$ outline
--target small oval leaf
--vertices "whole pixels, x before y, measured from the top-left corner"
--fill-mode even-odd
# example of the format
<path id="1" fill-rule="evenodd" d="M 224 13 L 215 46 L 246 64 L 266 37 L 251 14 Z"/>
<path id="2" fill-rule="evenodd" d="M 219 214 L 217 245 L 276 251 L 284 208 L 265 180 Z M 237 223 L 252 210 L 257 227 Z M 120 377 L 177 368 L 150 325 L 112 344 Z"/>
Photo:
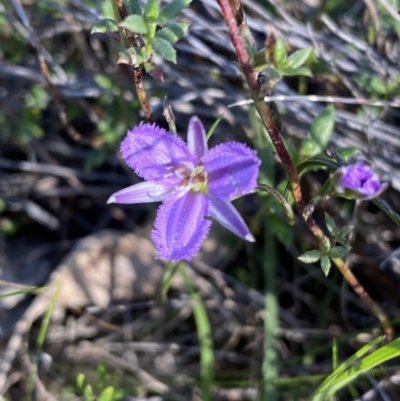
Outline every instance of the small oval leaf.
<path id="1" fill-rule="evenodd" d="M 313 75 L 311 71 L 308 67 L 304 66 L 296 68 L 288 68 L 281 71 L 282 75 L 291 76 L 307 76 L 312 77 Z"/>
<path id="2" fill-rule="evenodd" d="M 157 21 L 160 24 L 164 24 L 169 22 L 178 16 L 182 11 L 185 8 L 190 4 L 192 0 L 173 0 L 173 1 L 162 8 L 160 12 L 159 17 Z"/>
<path id="3" fill-rule="evenodd" d="M 288 67 L 293 68 L 291 69 L 297 68 L 301 66 L 307 61 L 313 50 L 311 47 L 309 48 L 300 49 L 291 54 L 287 59 L 287 63 Z"/>
<path id="4" fill-rule="evenodd" d="M 160 10 L 159 9 L 159 5 L 158 0 L 147 0 L 145 14 L 148 19 L 155 20 L 158 18 Z"/>
<path id="5" fill-rule="evenodd" d="M 92 27 L 91 34 L 96 33 L 118 32 L 118 26 L 113 20 L 106 18 L 107 19 L 102 19 L 96 22 Z"/>
<path id="6" fill-rule="evenodd" d="M 280 37 L 278 37 L 275 43 L 274 48 L 274 56 L 275 62 L 277 67 L 283 66 L 286 61 L 287 57 L 287 50 L 285 41 Z"/>
<path id="7" fill-rule="evenodd" d="M 128 15 L 135 14 L 139 15 L 143 15 L 144 11 L 143 6 L 140 0 L 124 0 L 125 7 Z"/>
<path id="8" fill-rule="evenodd" d="M 115 392 L 114 387 L 110 386 L 108 386 L 102 391 L 98 399 L 98 401 L 113 401 Z"/>
<path id="9" fill-rule="evenodd" d="M 322 256 L 320 265 L 322 270 L 326 277 L 327 276 L 328 276 L 331 266 L 331 262 L 328 256 Z"/>
<path id="10" fill-rule="evenodd" d="M 337 231 L 337 227 L 334 221 L 330 215 L 325 212 L 325 223 L 327 227 L 330 234 L 335 235 L 335 234 Z"/>
<path id="11" fill-rule="evenodd" d="M 158 37 L 162 38 L 166 40 L 171 44 L 175 43 L 183 37 L 187 30 L 190 24 L 186 23 L 175 23 L 163 28 L 157 32 L 155 36 Z"/>
<path id="12" fill-rule="evenodd" d="M 304 263 L 308 263 L 307 264 L 316 262 L 321 258 L 321 254 L 319 250 L 311 250 L 309 251 L 308 251 L 299 256 L 298 259 Z"/>
<path id="13" fill-rule="evenodd" d="M 165 39 L 158 37 L 156 37 L 152 40 L 151 45 L 155 53 L 156 53 L 162 58 L 166 60 L 171 62 L 176 63 L 176 52 L 172 45 Z"/>
<path id="14" fill-rule="evenodd" d="M 328 253 L 329 257 L 332 258 L 342 258 L 347 255 L 350 249 L 342 246 L 337 246 L 332 248 L 331 248 Z"/>
<path id="15" fill-rule="evenodd" d="M 133 14 L 134 15 L 130 15 L 126 18 L 120 23 L 119 22 L 119 26 L 124 28 L 132 32 L 139 34 L 147 34 L 148 30 L 148 27 L 146 21 L 143 17 L 139 15 Z"/>

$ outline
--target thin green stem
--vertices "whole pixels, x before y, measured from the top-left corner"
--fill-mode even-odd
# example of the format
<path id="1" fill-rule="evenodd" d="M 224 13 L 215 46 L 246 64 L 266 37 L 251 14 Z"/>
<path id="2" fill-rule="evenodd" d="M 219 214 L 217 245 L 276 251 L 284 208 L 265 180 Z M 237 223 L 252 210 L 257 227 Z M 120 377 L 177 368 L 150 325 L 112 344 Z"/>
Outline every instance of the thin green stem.
<path id="1" fill-rule="evenodd" d="M 184 266 L 180 265 L 181 266 L 180 270 L 191 299 L 193 307 L 193 314 L 195 319 L 197 332 L 200 348 L 201 385 L 202 389 L 202 399 L 205 401 L 212 401 L 211 393 L 211 389 L 213 382 L 214 357 L 213 348 L 213 343 L 211 327 L 207 312 L 199 294 L 197 292 L 191 279 L 187 273 Z"/>
<path id="2" fill-rule="evenodd" d="M 278 317 L 278 304 L 276 290 L 276 263 L 277 259 L 276 250 L 276 242 L 273 234 L 267 223 L 265 229 L 264 264 L 264 269 L 265 291 L 266 289 L 265 300 L 264 335 L 264 357 L 262 371 L 263 369 L 263 400 L 268 401 L 274 401 L 278 399 L 277 384 L 277 380 L 279 376 L 278 371 L 276 344 L 276 330 L 279 324 Z"/>

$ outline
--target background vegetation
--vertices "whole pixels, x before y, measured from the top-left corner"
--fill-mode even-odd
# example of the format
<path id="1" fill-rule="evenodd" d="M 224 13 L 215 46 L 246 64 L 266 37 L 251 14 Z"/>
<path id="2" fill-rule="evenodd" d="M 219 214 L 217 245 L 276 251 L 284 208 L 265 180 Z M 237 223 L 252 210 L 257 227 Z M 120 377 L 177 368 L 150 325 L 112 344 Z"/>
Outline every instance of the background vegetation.
<path id="1" fill-rule="evenodd" d="M 0 4 L 0 199 L 1 341 L 4 349 L 16 323 L 25 317 L 27 335 L 7 377 L 5 398 L 9 400 L 36 399 L 80 400 L 200 400 L 310 400 L 318 386 L 340 363 L 355 354 L 364 359 L 362 347 L 370 341 L 369 352 L 383 345 L 382 328 L 361 300 L 352 292 L 334 268 L 327 279 L 318 265 L 300 263 L 297 256 L 319 246 L 304 225 L 288 226 L 280 207 L 266 195 L 255 194 L 235 201 L 258 241 L 250 247 L 220 228 L 216 223 L 198 258 L 184 268 L 186 276 L 176 275 L 167 291 L 159 291 L 169 270 L 155 259 L 149 236 L 156 210 L 155 205 L 106 205 L 107 198 L 115 191 L 139 181 L 119 158 L 118 146 L 127 129 L 144 120 L 136 94 L 132 67 L 117 63 L 118 47 L 111 35 L 89 32 L 100 18 L 113 16 L 110 1 L 42 0 L 21 2 L 40 45 L 10 3 Z M 249 26 L 262 48 L 267 33 L 273 30 L 286 41 L 289 54 L 300 48 L 315 48 L 307 63 L 314 76 L 287 77 L 274 87 L 274 95 L 314 95 L 392 101 L 399 95 L 399 18 L 396 1 L 327 1 L 246 1 L 245 10 Z M 222 113 L 223 117 L 211 139 L 212 144 L 235 139 L 254 146 L 263 162 L 260 182 L 276 186 L 285 178 L 252 106 L 227 107 L 231 104 L 249 98 L 217 3 L 213 0 L 194 1 L 178 19 L 191 24 L 186 35 L 176 45 L 177 65 L 154 58 L 164 73 L 164 83 L 144 73 L 144 83 L 157 124 L 168 127 L 162 114 L 164 96 L 168 96 L 174 112 L 179 133 L 185 139 L 188 119 L 196 113 L 208 129 Z M 328 146 L 358 148 L 392 186 L 382 197 L 400 213 L 400 140 L 398 108 L 336 103 L 336 110 L 304 99 L 276 102 L 285 124 L 285 139 L 295 151 L 303 145 L 315 117 L 330 109 L 336 120 Z M 322 224 L 328 212 L 339 226 L 352 225 L 350 239 L 352 250 L 347 260 L 357 277 L 391 320 L 397 336 L 400 297 L 398 252 L 400 229 L 373 203 L 341 200 L 323 201 L 314 214 Z M 333 400 L 397 400 L 398 360 L 382 363 L 399 352 L 396 341 L 387 356 L 377 355 L 365 365 L 355 364 L 352 372 L 334 382 L 358 378 L 329 397 Z M 324 169 L 304 174 L 301 185 L 307 201 L 314 196 L 328 175 Z M 38 59 L 39 45 L 50 72 L 50 83 Z M 338 389 L 329 381 L 327 387 Z"/>

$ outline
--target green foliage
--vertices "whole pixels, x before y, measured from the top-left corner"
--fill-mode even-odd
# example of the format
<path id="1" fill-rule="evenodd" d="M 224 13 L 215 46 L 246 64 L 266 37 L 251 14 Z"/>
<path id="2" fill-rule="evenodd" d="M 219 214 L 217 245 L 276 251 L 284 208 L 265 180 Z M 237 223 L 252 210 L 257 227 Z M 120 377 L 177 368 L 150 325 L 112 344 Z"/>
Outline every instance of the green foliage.
<path id="1" fill-rule="evenodd" d="M 108 386 L 103 390 L 99 396 L 98 401 L 113 401 L 114 399 L 115 390 L 114 387 L 110 386 Z"/>
<path id="2" fill-rule="evenodd" d="M 308 263 L 314 263 L 321 259 L 321 254 L 320 250 L 309 250 L 311 251 L 307 251 L 298 257 L 298 259 L 304 263 L 310 264 Z"/>
<path id="3" fill-rule="evenodd" d="M 286 65 L 287 67 L 292 69 L 296 69 L 302 66 L 303 66 L 312 54 L 313 50 L 312 48 L 304 48 L 296 51 L 289 56 L 286 61 Z M 298 74 L 301 75 L 303 74 Z"/>
<path id="4" fill-rule="evenodd" d="M 363 374 L 391 359 L 400 356 L 400 339 L 397 339 L 373 352 L 369 355 L 365 356 L 371 349 L 383 341 L 383 337 L 378 337 L 363 347 L 336 369 L 323 382 L 316 390 L 310 401 L 323 401 L 333 396 L 341 389 Z"/>
<path id="5" fill-rule="evenodd" d="M 200 346 L 200 362 L 202 389 L 203 395 L 202 399 L 205 401 L 211 401 L 211 388 L 213 380 L 214 362 L 212 331 L 206 309 L 199 295 L 196 291 L 190 277 L 185 270 L 185 266 L 179 265 L 185 285 L 189 293 L 193 307 L 193 314 L 195 319 L 197 332 Z"/>
<path id="6" fill-rule="evenodd" d="M 138 66 L 143 63 L 149 59 L 149 55 L 140 48 L 138 47 L 130 47 L 132 48 L 125 49 L 120 52 L 118 57 L 117 64 L 125 64 L 129 65 Z"/>
<path id="7" fill-rule="evenodd" d="M 350 246 L 349 242 L 346 237 L 350 232 L 352 228 L 351 226 L 345 226 L 339 229 L 336 225 L 332 218 L 326 213 L 325 214 L 325 222 L 328 229 L 332 237 L 332 242 L 334 243 L 338 242 L 339 243 L 345 248 L 348 250 Z"/>
<path id="8" fill-rule="evenodd" d="M 308 158 L 316 155 L 323 151 L 329 143 L 333 132 L 335 121 L 335 110 L 332 105 L 328 105 L 317 117 L 310 128 L 309 135 L 303 142 L 300 148 L 300 156 L 304 158 Z"/>
<path id="9" fill-rule="evenodd" d="M 113 20 L 106 18 L 107 19 L 102 19 L 96 22 L 92 27 L 91 34 L 96 33 L 103 33 L 114 32 L 118 31 L 118 26 Z"/>
<path id="10" fill-rule="evenodd" d="M 330 241 L 324 241 L 318 250 L 313 250 L 307 251 L 298 257 L 299 260 L 308 264 L 320 261 L 320 265 L 322 270 L 326 276 L 328 275 L 331 267 L 331 263 L 330 259 L 341 258 L 346 256 L 350 249 L 349 244 L 346 238 L 351 228 L 347 227 L 343 227 L 342 229 L 338 229 L 332 218 L 327 214 L 325 214 L 325 220 L 328 230 L 333 236 Z M 336 242 L 343 244 L 335 247 Z"/>
<path id="11" fill-rule="evenodd" d="M 190 4 L 192 0 L 173 0 L 172 2 L 164 6 L 161 10 L 158 18 L 157 21 L 158 24 L 163 25 L 176 18 L 182 11 L 185 8 Z"/>
<path id="12" fill-rule="evenodd" d="M 18 232 L 19 226 L 17 222 L 7 217 L 1 216 L 0 219 L 0 234 L 2 234 L 6 236 L 12 236 Z"/>
<path id="13" fill-rule="evenodd" d="M 274 52 L 274 56 L 276 67 L 282 66 L 286 61 L 287 59 L 287 50 L 285 41 L 280 37 L 278 37 L 275 44 Z"/>
<path id="14" fill-rule="evenodd" d="M 147 0 L 144 9 L 142 3 L 138 0 L 126 0 L 125 5 L 129 15 L 117 25 L 114 20 L 104 19 L 93 25 L 92 33 L 104 33 L 116 31 L 118 27 L 124 28 L 120 30 L 124 50 L 120 51 L 117 63 L 131 65 L 138 67 L 142 65 L 149 74 L 155 78 L 162 80 L 162 72 L 157 70 L 156 66 L 149 62 L 154 52 L 163 59 L 170 62 L 176 63 L 176 52 L 172 45 L 182 38 L 188 29 L 189 24 L 185 23 L 169 23 L 174 19 L 190 4 L 191 0 L 174 0 L 170 3 L 166 5 L 160 10 L 159 5 L 159 0 Z M 125 30 L 129 31 L 140 37 L 135 40 L 135 46 L 126 35 Z M 157 26 L 162 26 L 162 29 L 157 30 Z"/>
<path id="15" fill-rule="evenodd" d="M 78 395 L 82 396 L 85 401 L 117 401 L 123 398 L 125 393 L 117 390 L 113 386 L 105 385 L 107 373 L 106 365 L 100 364 L 97 370 L 98 377 L 94 385 L 89 384 L 86 377 L 84 373 L 79 373 L 76 379 L 76 388 Z M 95 393 L 99 393 L 98 397 Z"/>
<path id="16" fill-rule="evenodd" d="M 128 14 L 129 15 L 133 14 L 142 15 L 144 14 L 144 9 L 141 1 L 139 0 L 124 0 L 125 7 Z"/>
<path id="17" fill-rule="evenodd" d="M 175 43 L 183 37 L 187 30 L 189 26 L 189 24 L 185 23 L 175 23 L 167 26 L 158 31 L 155 35 L 156 38 L 160 38 L 164 39 L 170 43 L 170 44 L 174 44 Z"/>
<path id="18" fill-rule="evenodd" d="M 160 56 L 162 58 L 168 61 L 170 61 L 176 63 L 176 52 L 171 43 L 167 40 L 161 37 L 155 37 L 153 41 L 152 40 L 152 45 L 154 52 Z"/>
<path id="19" fill-rule="evenodd" d="M 150 20 L 154 20 L 153 21 L 157 20 L 158 17 L 160 12 L 158 1 L 159 0 L 147 0 L 146 8 L 145 13 L 146 17 Z"/>
<path id="20" fill-rule="evenodd" d="M 326 277 L 328 275 L 330 271 L 331 266 L 331 262 L 328 256 L 324 255 L 321 258 L 321 260 L 320 265 L 322 270 Z"/>
<path id="21" fill-rule="evenodd" d="M 140 15 L 133 14 L 131 15 L 130 15 L 126 18 L 120 23 L 119 22 L 119 26 L 124 28 L 132 32 L 139 34 L 147 34 L 148 32 L 148 23 L 145 17 L 144 17 Z M 131 49 L 126 49 L 129 50 Z"/>
<path id="22" fill-rule="evenodd" d="M 15 110 L 16 113 L 18 113 L 18 117 L 12 116 L 6 124 L 6 115 L 0 110 L 0 124 L 2 127 L 2 132 L 3 136 L 22 144 L 27 144 L 34 139 L 41 138 L 43 135 L 43 129 L 40 121 L 43 111 L 48 107 L 49 97 L 47 92 L 41 85 L 32 85 L 29 89 L 25 97 L 22 110 Z M 15 111 L 10 109 L 10 112 Z"/>
<path id="23" fill-rule="evenodd" d="M 298 75 L 311 76 L 312 74 L 310 69 L 303 65 L 306 63 L 313 51 L 313 48 L 305 48 L 297 50 L 288 57 L 286 45 L 283 39 L 279 37 L 276 41 L 274 51 L 274 56 L 275 60 L 274 67 L 281 76 L 293 76 Z"/>

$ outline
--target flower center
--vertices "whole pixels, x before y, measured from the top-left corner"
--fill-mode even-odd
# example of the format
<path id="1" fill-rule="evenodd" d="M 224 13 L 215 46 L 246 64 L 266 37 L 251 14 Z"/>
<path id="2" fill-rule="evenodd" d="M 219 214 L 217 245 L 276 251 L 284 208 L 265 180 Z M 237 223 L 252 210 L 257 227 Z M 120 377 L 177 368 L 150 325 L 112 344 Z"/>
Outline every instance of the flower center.
<path id="1" fill-rule="evenodd" d="M 207 176 L 207 172 L 204 171 L 204 166 L 197 166 L 192 170 L 186 167 L 187 166 L 183 166 L 175 169 L 175 174 L 182 179 L 181 183 L 178 185 L 182 187 L 185 186 L 190 186 L 191 191 L 203 193 L 207 192 L 207 185 L 208 181 Z"/>

